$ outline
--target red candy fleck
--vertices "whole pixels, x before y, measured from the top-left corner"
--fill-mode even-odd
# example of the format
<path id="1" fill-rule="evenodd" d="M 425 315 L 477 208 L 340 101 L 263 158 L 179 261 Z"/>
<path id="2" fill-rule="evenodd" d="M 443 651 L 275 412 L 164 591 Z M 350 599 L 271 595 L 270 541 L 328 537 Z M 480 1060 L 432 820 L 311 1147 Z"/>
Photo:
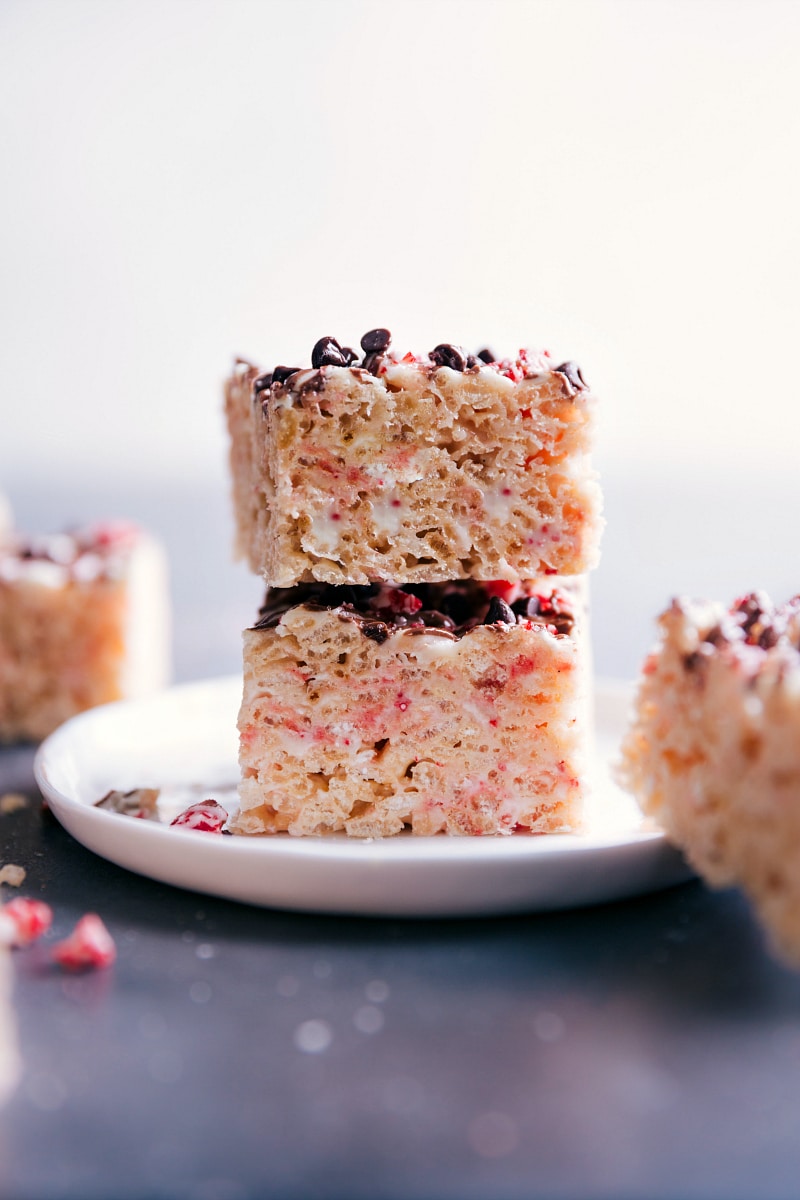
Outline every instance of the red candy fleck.
<path id="1" fill-rule="evenodd" d="M 114 942 L 99 916 L 90 912 L 81 918 L 70 936 L 55 945 L 52 951 L 52 957 L 63 968 L 74 971 L 106 967 L 115 961 L 116 951 Z"/>
<path id="2" fill-rule="evenodd" d="M 393 589 L 388 591 L 385 597 L 386 606 L 394 613 L 410 615 L 415 613 L 423 607 L 422 602 L 417 596 L 412 593 L 406 592 L 399 589 Z"/>
<path id="3" fill-rule="evenodd" d="M 488 581 L 483 584 L 487 594 L 491 597 L 496 596 L 508 604 L 513 603 L 519 596 L 521 592 L 520 584 L 512 581 L 498 580 L 500 581 Z"/>
<path id="4" fill-rule="evenodd" d="M 107 521 L 97 522 L 80 531 L 81 535 L 85 534 L 91 541 L 92 545 L 100 549 L 127 549 L 134 545 L 141 537 L 141 530 L 132 521 Z"/>
<path id="5" fill-rule="evenodd" d="M 52 921 L 52 911 L 46 903 L 24 898 L 17 898 L 4 905 L 0 911 L 0 917 L 5 925 L 8 920 L 13 927 L 11 944 L 18 947 L 26 946 L 36 940 L 49 929 Z"/>
<path id="6" fill-rule="evenodd" d="M 228 818 L 228 812 L 214 800 L 210 799 L 190 806 L 180 814 L 171 822 L 171 826 L 179 826 L 201 831 L 220 834 L 224 825 Z"/>

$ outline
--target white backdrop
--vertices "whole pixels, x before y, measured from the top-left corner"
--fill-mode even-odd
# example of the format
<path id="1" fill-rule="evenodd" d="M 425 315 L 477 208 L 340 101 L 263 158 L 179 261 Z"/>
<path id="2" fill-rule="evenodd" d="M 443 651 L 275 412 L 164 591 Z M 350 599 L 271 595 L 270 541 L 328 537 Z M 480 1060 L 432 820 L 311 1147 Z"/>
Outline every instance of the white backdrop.
<path id="1" fill-rule="evenodd" d="M 718 467 L 793 468 L 800 432 L 800 397 L 793 360 L 800 305 L 800 171 L 798 163 L 800 4 L 756 1 L 562 0 L 553 3 L 462 0 L 4 0 L 0 5 L 0 107 L 3 147 L 0 379 L 0 480 L 92 472 L 155 477 L 221 476 L 225 462 L 218 389 L 233 353 L 299 363 L 324 332 L 352 342 L 369 326 L 387 323 L 401 346 L 427 348 L 443 339 L 510 350 L 529 342 L 579 360 L 605 408 L 600 460 L 603 470 Z"/>

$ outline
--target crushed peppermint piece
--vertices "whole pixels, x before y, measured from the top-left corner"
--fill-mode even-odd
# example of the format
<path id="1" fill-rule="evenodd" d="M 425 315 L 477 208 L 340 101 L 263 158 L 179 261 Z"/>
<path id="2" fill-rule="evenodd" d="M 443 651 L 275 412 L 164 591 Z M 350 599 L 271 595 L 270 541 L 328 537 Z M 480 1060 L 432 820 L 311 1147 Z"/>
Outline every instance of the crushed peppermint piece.
<path id="1" fill-rule="evenodd" d="M 16 898 L 0 908 L 0 944 L 6 944 L 18 948 L 31 944 L 49 929 L 52 921 L 52 911 L 49 905 L 43 902 L 25 898 Z"/>
<path id="2" fill-rule="evenodd" d="M 210 799 L 190 806 L 180 814 L 171 822 L 172 826 L 184 827 L 199 831 L 222 834 L 224 825 L 228 819 L 228 812 L 213 799 Z"/>
<path id="3" fill-rule="evenodd" d="M 55 945 L 51 953 L 54 960 L 65 969 L 73 971 L 106 967 L 112 964 L 116 957 L 116 948 L 112 938 L 99 916 L 90 912 L 81 918 L 70 935 Z"/>
<path id="4" fill-rule="evenodd" d="M 24 882 L 26 875 L 26 870 L 22 867 L 16 864 L 5 864 L 0 870 L 0 884 L 6 884 L 12 887 L 18 887 Z"/>
<path id="5" fill-rule="evenodd" d="M 137 788 L 124 792 L 113 790 L 109 791 L 103 798 L 95 803 L 95 807 L 104 809 L 108 811 L 139 819 L 160 820 L 156 805 L 161 790 L 150 788 Z"/>

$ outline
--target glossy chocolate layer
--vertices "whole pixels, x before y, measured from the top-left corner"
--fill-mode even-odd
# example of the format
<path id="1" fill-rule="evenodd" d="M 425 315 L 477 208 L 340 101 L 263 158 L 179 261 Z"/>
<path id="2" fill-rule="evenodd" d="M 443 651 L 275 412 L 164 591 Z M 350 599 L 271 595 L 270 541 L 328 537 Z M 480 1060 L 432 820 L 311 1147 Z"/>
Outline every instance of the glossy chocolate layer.
<path id="1" fill-rule="evenodd" d="M 254 629 L 273 628 L 291 608 L 301 605 L 318 610 L 340 610 L 343 617 L 360 621 L 365 635 L 380 642 L 399 629 L 431 633 L 458 639 L 478 625 L 542 625 L 561 635 L 570 635 L 574 624 L 574 607 L 570 598 L 560 589 L 466 580 L 446 583 L 415 584 L 400 586 L 381 584 L 335 586 L 321 583 L 300 584 L 294 587 L 269 589 Z"/>

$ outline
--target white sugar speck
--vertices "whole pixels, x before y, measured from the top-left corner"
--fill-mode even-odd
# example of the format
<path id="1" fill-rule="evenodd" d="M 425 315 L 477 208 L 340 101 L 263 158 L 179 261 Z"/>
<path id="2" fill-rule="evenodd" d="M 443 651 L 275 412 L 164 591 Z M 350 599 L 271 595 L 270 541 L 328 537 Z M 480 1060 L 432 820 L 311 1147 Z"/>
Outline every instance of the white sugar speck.
<path id="1" fill-rule="evenodd" d="M 302 1052 L 312 1054 L 321 1053 L 328 1049 L 332 1041 L 333 1036 L 331 1028 L 327 1022 L 317 1019 L 312 1019 L 299 1024 L 294 1033 L 294 1045 Z"/>
<path id="2" fill-rule="evenodd" d="M 197 957 L 204 960 L 210 959 L 214 957 L 216 953 L 215 947 L 208 943 L 202 943 L 197 946 L 195 953 Z"/>
<path id="3" fill-rule="evenodd" d="M 373 1034 L 379 1032 L 382 1028 L 384 1024 L 384 1015 L 382 1011 L 373 1005 L 364 1005 L 359 1008 L 354 1015 L 354 1025 L 359 1032 L 366 1034 Z"/>

